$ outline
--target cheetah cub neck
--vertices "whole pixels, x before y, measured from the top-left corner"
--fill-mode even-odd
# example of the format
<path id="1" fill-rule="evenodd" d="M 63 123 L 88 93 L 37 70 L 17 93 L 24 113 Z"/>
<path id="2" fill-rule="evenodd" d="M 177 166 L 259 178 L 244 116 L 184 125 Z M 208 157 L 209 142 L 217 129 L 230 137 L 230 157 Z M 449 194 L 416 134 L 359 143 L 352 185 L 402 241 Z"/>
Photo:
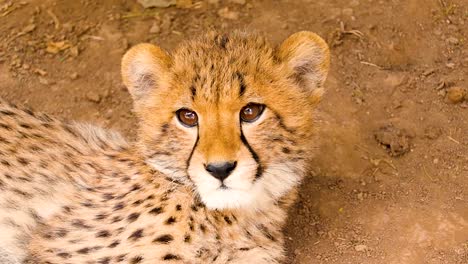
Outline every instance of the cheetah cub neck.
<path id="1" fill-rule="evenodd" d="M 296 187 L 304 175 L 305 165 L 314 152 L 314 110 L 323 93 L 323 85 L 329 69 L 329 52 L 327 44 L 316 34 L 309 32 L 300 32 L 292 35 L 277 47 L 270 46 L 265 39 L 259 36 L 236 32 L 230 36 L 212 34 L 183 44 L 170 55 L 158 47 L 151 44 L 140 44 L 128 51 L 122 62 L 122 77 L 134 100 L 134 109 L 140 121 L 139 134 L 139 148 L 147 164 L 166 175 L 175 182 L 179 182 L 193 190 L 207 208 L 212 210 L 237 209 L 257 211 L 272 206 Z"/>

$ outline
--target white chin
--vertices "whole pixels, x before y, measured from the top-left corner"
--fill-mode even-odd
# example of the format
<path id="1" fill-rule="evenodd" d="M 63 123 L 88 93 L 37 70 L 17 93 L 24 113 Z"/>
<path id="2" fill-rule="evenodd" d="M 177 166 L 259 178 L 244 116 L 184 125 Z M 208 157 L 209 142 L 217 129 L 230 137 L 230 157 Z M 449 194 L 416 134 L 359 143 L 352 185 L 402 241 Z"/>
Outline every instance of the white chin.
<path id="1" fill-rule="evenodd" d="M 223 189 L 219 188 L 217 189 L 200 195 L 203 202 L 206 205 L 208 209 L 232 209 L 243 208 L 254 207 L 255 198 L 253 194 L 248 192 L 244 190 L 238 190 L 229 188 Z"/>

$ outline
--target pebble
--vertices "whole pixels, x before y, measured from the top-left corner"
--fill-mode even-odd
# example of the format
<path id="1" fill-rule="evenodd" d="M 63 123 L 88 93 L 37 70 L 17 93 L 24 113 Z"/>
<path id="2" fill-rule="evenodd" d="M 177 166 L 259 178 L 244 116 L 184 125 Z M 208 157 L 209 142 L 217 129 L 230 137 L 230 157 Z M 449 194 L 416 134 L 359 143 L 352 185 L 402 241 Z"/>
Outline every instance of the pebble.
<path id="1" fill-rule="evenodd" d="M 364 252 L 368 250 L 368 247 L 365 245 L 357 245 L 354 247 L 355 251 L 360 252 Z"/>
<path id="2" fill-rule="evenodd" d="M 49 81 L 45 78 L 41 77 L 39 77 L 39 83 L 43 84 L 44 85 L 49 85 Z"/>
<path id="3" fill-rule="evenodd" d="M 149 31 L 149 32 L 153 34 L 156 34 L 161 32 L 161 29 L 158 23 L 155 22 L 155 24 L 154 22 Z"/>
<path id="4" fill-rule="evenodd" d="M 458 39 L 454 37 L 449 37 L 445 40 L 450 44 L 455 45 L 459 44 L 459 39 Z"/>
<path id="5" fill-rule="evenodd" d="M 93 102 L 98 103 L 101 101 L 101 96 L 97 93 L 95 91 L 91 91 L 87 93 L 86 92 L 86 97 L 89 101 Z"/>
<path id="6" fill-rule="evenodd" d="M 447 94 L 446 95 L 448 100 L 452 103 L 459 103 L 463 101 L 466 94 L 466 90 L 461 87 L 455 87 L 457 86 L 453 87 L 452 87 L 447 90 Z"/>
<path id="7" fill-rule="evenodd" d="M 176 0 L 137 0 L 144 8 L 157 7 L 168 7 L 176 4 Z"/>
<path id="8" fill-rule="evenodd" d="M 78 79 L 79 76 L 77 72 L 74 72 L 69 75 L 69 76 L 71 80 L 75 80 Z"/>
<path id="9" fill-rule="evenodd" d="M 446 63 L 446 67 L 452 69 L 456 68 L 455 67 L 455 63 L 451 62 L 450 63 Z"/>

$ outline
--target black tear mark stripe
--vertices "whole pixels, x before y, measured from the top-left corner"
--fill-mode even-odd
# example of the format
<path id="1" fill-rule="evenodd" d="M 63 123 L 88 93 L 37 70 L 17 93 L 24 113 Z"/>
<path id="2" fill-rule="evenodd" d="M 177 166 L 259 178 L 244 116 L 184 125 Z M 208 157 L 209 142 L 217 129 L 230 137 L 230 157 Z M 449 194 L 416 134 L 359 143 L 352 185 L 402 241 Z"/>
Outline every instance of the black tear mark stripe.
<path id="1" fill-rule="evenodd" d="M 190 179 L 190 174 L 189 176 L 188 170 L 193 154 L 198 144 L 199 140 L 199 129 L 197 125 L 197 137 L 194 145 L 187 160 L 186 165 L 186 173 L 189 179 Z"/>
<path id="2" fill-rule="evenodd" d="M 257 164 L 257 170 L 255 176 L 255 180 L 259 179 L 262 176 L 263 172 L 263 167 L 260 160 L 258 155 L 257 154 L 249 144 L 243 133 L 242 128 L 241 126 L 240 131 L 241 129 L 241 134 L 240 136 L 241 140 L 243 143 L 247 148 L 251 154 L 253 158 Z"/>

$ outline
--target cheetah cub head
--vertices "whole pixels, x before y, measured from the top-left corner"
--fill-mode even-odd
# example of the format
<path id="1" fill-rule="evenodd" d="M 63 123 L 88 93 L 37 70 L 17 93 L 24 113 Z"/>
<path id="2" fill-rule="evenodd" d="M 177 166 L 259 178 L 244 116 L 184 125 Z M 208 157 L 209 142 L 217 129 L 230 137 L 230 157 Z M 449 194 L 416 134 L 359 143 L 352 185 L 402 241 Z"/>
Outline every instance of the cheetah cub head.
<path id="1" fill-rule="evenodd" d="M 258 209 L 273 203 L 297 186 L 304 174 L 304 169 L 314 144 L 314 109 L 323 92 L 323 85 L 329 69 L 329 52 L 327 44 L 316 34 L 309 32 L 301 32 L 293 34 L 277 47 L 272 47 L 260 36 L 237 32 L 230 35 L 220 35 L 212 34 L 184 43 L 171 54 L 152 44 L 140 44 L 127 51 L 122 62 L 123 79 L 134 100 L 134 107 L 140 122 L 139 144 L 147 163 L 173 180 L 189 186 L 209 209 L 251 208 Z"/>

